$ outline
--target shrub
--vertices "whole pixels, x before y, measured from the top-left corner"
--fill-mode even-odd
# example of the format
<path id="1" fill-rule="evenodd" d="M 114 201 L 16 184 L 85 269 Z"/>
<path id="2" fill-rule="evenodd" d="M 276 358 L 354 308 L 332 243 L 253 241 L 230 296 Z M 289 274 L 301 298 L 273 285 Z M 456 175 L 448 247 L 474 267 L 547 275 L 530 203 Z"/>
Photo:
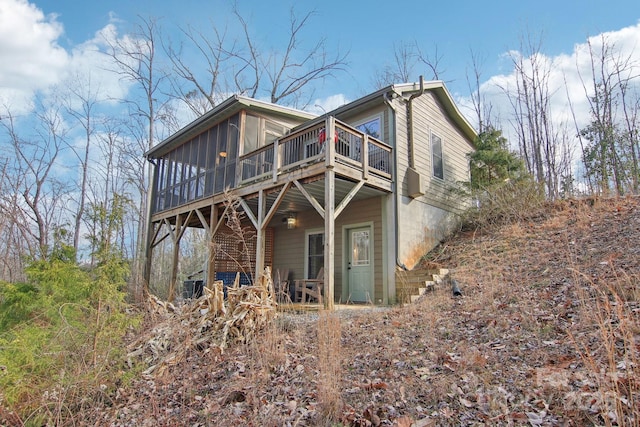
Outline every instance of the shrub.
<path id="1" fill-rule="evenodd" d="M 29 413 L 31 418 L 58 425 L 65 424 L 65 419 L 82 416 L 82 408 L 70 407 L 71 403 L 80 404 L 101 396 L 118 378 L 110 372 L 119 356 L 120 343 L 127 329 L 136 319 L 126 314 L 125 295 L 127 264 L 117 253 L 102 253 L 97 267 L 91 270 L 83 270 L 73 261 L 74 257 L 56 256 L 33 262 L 27 268 L 28 283 L 18 284 L 0 283 L 0 364 L 4 370 L 0 376 L 3 404 L 15 407 L 17 413 Z"/>
<path id="2" fill-rule="evenodd" d="M 476 202 L 474 206 L 468 209 L 462 217 L 462 229 L 479 229 L 497 225 L 512 223 L 532 219 L 545 213 L 546 200 L 543 186 L 530 179 L 521 179 L 516 181 L 510 180 L 474 191 L 473 196 Z"/>

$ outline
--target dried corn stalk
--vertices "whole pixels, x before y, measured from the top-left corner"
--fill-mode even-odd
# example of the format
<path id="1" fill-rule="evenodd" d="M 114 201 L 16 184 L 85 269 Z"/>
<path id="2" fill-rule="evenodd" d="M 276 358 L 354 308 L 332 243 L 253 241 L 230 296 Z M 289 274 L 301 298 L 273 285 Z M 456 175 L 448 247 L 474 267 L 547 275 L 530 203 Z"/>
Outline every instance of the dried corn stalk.
<path id="1" fill-rule="evenodd" d="M 217 346 L 222 352 L 232 342 L 246 343 L 275 317 L 277 305 L 269 266 L 254 286 L 239 286 L 239 274 L 237 275 L 233 286 L 227 289 L 227 296 L 225 300 L 223 281 L 216 281 L 211 288 L 205 287 L 201 297 L 180 309 L 162 301 L 153 295 L 149 300 L 149 311 L 155 315 L 163 315 L 167 318 L 151 330 L 149 335 L 133 344 L 128 355 L 130 364 L 134 358 L 141 359 L 150 366 L 144 373 L 161 373 L 169 366 L 180 363 L 185 359 L 189 351 L 195 349 L 204 350 Z"/>

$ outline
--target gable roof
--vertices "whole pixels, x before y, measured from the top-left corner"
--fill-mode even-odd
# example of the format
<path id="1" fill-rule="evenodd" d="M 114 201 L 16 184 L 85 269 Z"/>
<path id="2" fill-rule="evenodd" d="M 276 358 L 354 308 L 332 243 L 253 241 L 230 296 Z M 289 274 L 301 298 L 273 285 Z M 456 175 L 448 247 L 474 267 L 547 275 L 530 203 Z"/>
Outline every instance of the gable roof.
<path id="1" fill-rule="evenodd" d="M 144 154 L 146 158 L 156 158 L 165 154 L 194 136 L 207 129 L 211 124 L 225 119 L 245 109 L 257 112 L 263 112 L 300 120 L 302 123 L 297 127 L 308 125 L 307 121 L 314 119 L 320 120 L 327 115 L 336 116 L 359 109 L 365 109 L 370 105 L 377 104 L 383 102 L 385 95 L 406 97 L 421 91 L 420 82 L 413 83 L 394 84 L 378 90 L 370 94 L 328 112 L 323 116 L 239 95 L 232 96 L 161 142 Z M 473 143 L 478 134 L 462 114 L 454 102 L 450 93 L 442 81 L 428 81 L 423 83 L 423 89 L 434 93 L 439 100 L 450 117 L 468 139 Z"/>
<path id="2" fill-rule="evenodd" d="M 318 116 L 301 110 L 300 110 L 250 98 L 242 95 L 233 95 L 190 123 L 155 146 L 145 153 L 145 157 L 150 158 L 156 158 L 165 154 L 174 148 L 207 129 L 214 123 L 221 121 L 232 116 L 240 111 L 245 109 L 257 112 L 263 112 L 278 116 L 296 119 L 302 121 L 310 120 Z"/>
<path id="3" fill-rule="evenodd" d="M 446 87 L 443 81 L 425 81 L 423 84 L 424 92 L 428 91 L 433 92 L 442 104 L 445 110 L 453 121 L 460 129 L 467 138 L 473 143 L 478 134 L 473 127 L 462 114 L 456 105 L 450 93 Z M 419 81 L 414 83 L 394 84 L 381 89 L 366 96 L 344 105 L 327 113 L 329 115 L 333 115 L 337 116 L 347 111 L 351 111 L 355 109 L 364 108 L 369 104 L 378 103 L 384 98 L 385 94 L 394 94 L 405 97 L 420 92 L 421 90 Z"/>

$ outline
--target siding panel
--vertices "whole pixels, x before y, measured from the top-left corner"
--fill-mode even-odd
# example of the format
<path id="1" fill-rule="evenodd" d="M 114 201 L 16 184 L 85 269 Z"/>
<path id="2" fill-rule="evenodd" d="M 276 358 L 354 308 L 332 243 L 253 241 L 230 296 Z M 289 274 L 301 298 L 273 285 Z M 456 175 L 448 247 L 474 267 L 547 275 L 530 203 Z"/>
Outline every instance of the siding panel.
<path id="1" fill-rule="evenodd" d="M 397 155 L 398 179 L 400 195 L 397 200 L 398 206 L 399 236 L 399 259 L 406 267 L 411 268 L 419 261 L 420 257 L 438 243 L 442 236 L 448 232 L 451 227 L 453 219 L 449 212 L 461 212 L 465 204 L 451 193 L 450 189 L 460 181 L 467 181 L 469 177 L 467 155 L 473 148 L 462 133 L 449 117 L 439 100 L 433 93 L 427 91 L 421 96 L 413 100 L 413 124 L 415 167 L 421 177 L 422 186 L 425 194 L 415 199 L 408 197 L 408 184 L 406 175 L 409 162 L 406 102 L 396 102 L 397 119 Z M 442 143 L 444 170 L 444 180 L 434 177 L 431 153 L 431 133 L 441 137 Z"/>
<path id="2" fill-rule="evenodd" d="M 383 299 L 383 255 L 382 238 L 383 234 L 382 215 L 382 198 L 377 197 L 364 200 L 352 201 L 336 220 L 335 247 L 335 277 L 335 297 L 344 302 L 343 295 L 347 293 L 343 291 L 345 264 L 344 244 L 347 227 L 354 224 L 373 223 L 373 237 L 374 241 L 373 250 L 374 274 L 374 302 Z M 281 223 L 279 219 L 274 220 L 270 225 L 274 227 L 274 258 L 273 269 L 279 269 L 289 268 L 291 280 L 304 278 L 305 254 L 305 237 L 307 231 L 322 231 L 324 227 L 324 222 L 314 209 L 297 213 L 297 227 L 292 230 L 287 229 L 285 224 Z"/>

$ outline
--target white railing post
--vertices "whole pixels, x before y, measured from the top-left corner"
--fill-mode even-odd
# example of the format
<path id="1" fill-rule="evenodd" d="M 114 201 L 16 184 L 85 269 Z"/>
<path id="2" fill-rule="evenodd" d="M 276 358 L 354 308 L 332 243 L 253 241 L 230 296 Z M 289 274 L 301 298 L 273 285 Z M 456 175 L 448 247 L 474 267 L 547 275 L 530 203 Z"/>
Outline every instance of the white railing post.
<path id="1" fill-rule="evenodd" d="M 369 147 L 368 134 L 364 133 L 363 136 L 362 159 L 362 174 L 363 180 L 367 180 L 369 173 Z"/>
<path id="2" fill-rule="evenodd" d="M 272 182 L 275 183 L 277 182 L 277 178 L 279 169 L 279 141 L 280 140 L 276 139 L 273 144 L 273 154 L 272 175 Z"/>
<path id="3" fill-rule="evenodd" d="M 325 129 L 325 164 L 327 168 L 333 168 L 335 165 L 335 137 L 336 133 L 335 122 L 335 118 L 331 116 L 326 118 Z"/>

